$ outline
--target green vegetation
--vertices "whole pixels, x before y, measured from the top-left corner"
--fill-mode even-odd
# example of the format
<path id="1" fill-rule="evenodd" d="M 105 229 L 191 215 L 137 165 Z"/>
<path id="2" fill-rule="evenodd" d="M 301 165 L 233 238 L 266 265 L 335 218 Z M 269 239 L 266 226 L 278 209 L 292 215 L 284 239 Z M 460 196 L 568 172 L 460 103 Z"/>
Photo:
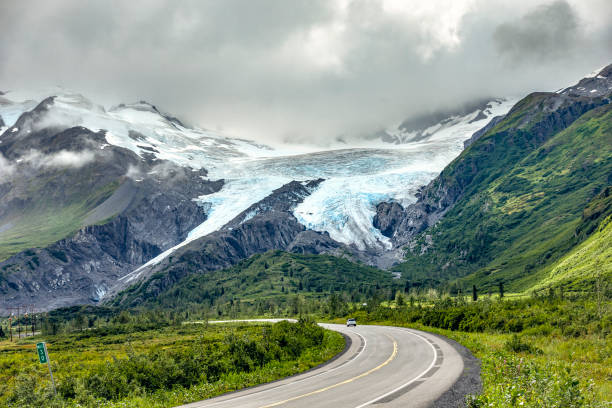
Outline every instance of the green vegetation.
<path id="1" fill-rule="evenodd" d="M 553 278 L 554 265 L 597 230 L 602 239 L 594 238 L 600 244 L 587 244 L 592 251 L 598 245 L 600 251 L 609 250 L 609 242 L 604 239 L 606 232 L 598 228 L 612 210 L 607 189 L 612 171 L 612 105 L 608 104 L 588 111 L 567 128 L 556 133 L 544 142 L 538 140 L 540 129 L 515 128 L 529 109 L 537 109 L 529 115 L 537 114 L 542 95 L 535 94 L 518 104 L 507 118 L 475 143 L 445 169 L 437 182 L 465 188 L 461 198 L 440 222 L 417 238 L 404 263 L 397 267 L 414 287 L 438 287 L 443 283 L 453 294 L 463 287 L 468 288 L 474 284 L 485 290 L 493 289 L 502 281 L 509 291 L 523 291 L 546 279 L 553 285 L 568 285 L 568 289 L 576 291 L 588 290 L 593 282 L 592 275 L 582 275 L 581 270 L 563 272 L 564 279 Z"/>
<path id="2" fill-rule="evenodd" d="M 546 276 L 530 289 L 536 291 L 545 289 L 549 287 L 562 287 L 566 290 L 575 291 L 581 290 L 586 286 L 595 287 L 599 285 L 605 285 L 612 281 L 612 216 L 608 216 L 591 236 L 546 270 Z"/>
<path id="3" fill-rule="evenodd" d="M 16 343 L 0 342 L 0 405 L 11 407 L 167 407 L 207 398 L 230 391 L 274 380 L 306 370 L 327 360 L 343 349 L 345 341 L 340 334 L 324 330 L 309 320 L 302 320 L 297 324 L 280 322 L 273 325 L 261 324 L 220 325 L 197 324 L 167 325 L 145 319 L 154 315 L 132 316 L 123 312 L 104 326 L 74 333 L 45 336 L 57 383 L 58 395 L 54 397 L 50 387 L 47 367 L 39 364 L 34 344 L 44 338 L 40 336 L 23 339 Z M 147 326 L 158 327 L 141 330 Z"/>
<path id="4" fill-rule="evenodd" d="M 413 292 L 405 299 L 373 308 L 356 308 L 349 313 L 359 322 L 411 327 L 441 334 L 457 341 L 470 349 L 482 362 L 483 394 L 468 397 L 471 408 L 483 407 L 607 407 L 612 401 L 612 313 L 612 305 L 609 300 L 601 303 L 594 299 L 576 298 L 572 299 L 562 298 L 558 292 L 551 291 L 548 296 L 513 300 L 492 300 L 487 297 L 471 303 L 464 298 L 451 298 L 431 291 L 426 295 Z"/>
<path id="5" fill-rule="evenodd" d="M 18 213 L 2 221 L 10 225 L 9 229 L 0 234 L 0 262 L 15 254 L 30 248 L 45 247 L 49 245 L 74 234 L 82 225 L 89 212 L 111 195 L 119 185 L 114 182 L 92 191 L 89 187 L 67 185 L 61 189 L 65 191 L 61 197 L 47 196 L 45 192 L 50 186 L 57 185 L 58 181 L 51 179 L 36 180 L 29 187 L 29 197 L 39 197 L 38 201 L 28 204 Z M 0 276 L 4 271 L 0 271 Z"/>
<path id="6" fill-rule="evenodd" d="M 133 286 L 120 294 L 112 301 L 114 306 L 137 304 L 138 307 L 180 310 L 190 309 L 194 310 L 210 309 L 212 314 L 233 316 L 242 315 L 279 315 L 284 311 L 290 315 L 318 312 L 318 303 L 313 301 L 327 298 L 330 293 L 341 292 L 348 294 L 353 302 L 370 297 L 377 291 L 392 287 L 393 281 L 389 273 L 366 265 L 353 263 L 345 259 L 324 255 L 307 255 L 288 253 L 280 251 L 270 251 L 266 253 L 255 255 L 230 268 L 213 272 L 199 273 L 192 274 L 175 283 L 165 291 L 157 289 L 158 281 L 163 279 L 165 275 L 153 276 L 144 284 Z"/>

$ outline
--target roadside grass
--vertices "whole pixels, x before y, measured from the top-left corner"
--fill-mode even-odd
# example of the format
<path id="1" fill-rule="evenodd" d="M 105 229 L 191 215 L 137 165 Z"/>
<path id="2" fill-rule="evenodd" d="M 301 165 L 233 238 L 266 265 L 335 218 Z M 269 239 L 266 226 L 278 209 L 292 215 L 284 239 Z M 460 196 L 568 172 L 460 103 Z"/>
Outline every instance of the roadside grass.
<path id="1" fill-rule="evenodd" d="M 208 398 L 231 391 L 286 377 L 309 369 L 331 358 L 344 348 L 344 338 L 338 333 L 321 329 L 309 323 L 294 325 L 285 322 L 275 324 L 185 325 L 119 334 L 94 333 L 96 329 L 84 332 L 42 337 L 38 335 L 12 343 L 8 341 L 0 341 L 0 406 L 12 407 L 168 407 Z M 59 396 L 52 396 L 47 366 L 39 364 L 34 344 L 43 340 L 47 342 Z"/>
<path id="2" fill-rule="evenodd" d="M 346 317 L 355 317 L 359 324 L 375 324 L 414 328 L 443 335 L 458 342 L 469 349 L 481 362 L 481 374 L 484 389 L 479 396 L 468 396 L 468 407 L 591 407 L 596 408 L 612 406 L 612 305 L 608 300 L 602 304 L 588 299 L 531 298 L 517 296 L 512 299 L 500 300 L 482 299 L 475 302 L 449 298 L 417 302 L 410 305 L 403 300 L 403 307 L 392 301 L 391 307 L 382 304 L 373 308 L 353 308 L 348 316 L 332 320 L 344 324 Z"/>

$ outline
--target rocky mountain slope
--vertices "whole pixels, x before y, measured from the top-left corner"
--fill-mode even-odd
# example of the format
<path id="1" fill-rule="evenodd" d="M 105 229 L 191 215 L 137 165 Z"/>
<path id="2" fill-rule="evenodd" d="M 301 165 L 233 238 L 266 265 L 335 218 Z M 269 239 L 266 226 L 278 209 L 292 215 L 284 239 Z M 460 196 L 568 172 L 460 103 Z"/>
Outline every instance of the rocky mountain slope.
<path id="1" fill-rule="evenodd" d="M 155 285 L 163 289 L 190 273 L 200 273 L 228 267 L 256 253 L 277 249 L 303 253 L 329 253 L 387 267 L 397 261 L 392 242 L 372 225 L 376 203 L 391 199 L 406 205 L 414 201 L 417 188 L 434 177 L 463 147 L 463 142 L 495 115 L 506 113 L 511 104 L 500 100 L 444 117 L 439 126 L 427 125 L 416 139 L 403 138 L 401 145 L 370 141 L 362 147 L 323 150 L 296 150 L 290 146 L 274 148 L 189 126 L 145 101 L 106 109 L 79 95 L 58 89 L 54 97 L 21 97 L 11 91 L 0 96 L 0 174 L 0 308 L 13 304 L 32 304 L 41 309 L 80 303 L 96 303 L 134 283 L 140 284 L 150 277 L 166 276 Z"/>
<path id="2" fill-rule="evenodd" d="M 122 306 L 144 305 L 151 297 L 164 296 L 190 281 L 214 276 L 255 255 L 273 250 L 305 254 L 328 254 L 381 267 L 393 267 L 391 272 L 414 285 L 448 284 L 455 291 L 465 285 L 492 286 L 504 281 L 509 290 L 525 290 L 547 280 L 579 289 L 582 273 L 560 273 L 561 268 L 581 270 L 571 252 L 602 250 L 604 259 L 610 246 L 601 245 L 606 236 L 607 199 L 596 198 L 612 183 L 610 105 L 612 66 L 557 93 L 533 93 L 513 106 L 509 101 L 495 100 L 405 122 L 383 140 L 359 147 L 318 151 L 295 151 L 286 146 L 274 148 L 189 126 L 145 102 L 105 109 L 76 94 L 60 94 L 37 103 L 10 100 L 10 93 L 0 96 L 0 116 L 4 120 L 0 144 L 0 308 L 13 304 L 34 304 L 41 309 L 83 303 L 113 302 Z"/>
<path id="3" fill-rule="evenodd" d="M 32 110 L 24 113 L 0 138 L 3 178 L 0 184 L 0 251 L 4 260 L 0 264 L 0 308 L 16 304 L 32 304 L 45 309 L 71 304 L 95 302 L 103 296 L 118 278 L 184 239 L 190 231 L 206 219 L 206 212 L 191 198 L 217 191 L 223 186 L 223 181 L 208 181 L 205 170 L 191 171 L 168 161 L 157 160 L 146 154 L 138 155 L 127 149 L 107 144 L 103 131 L 95 132 L 80 126 L 40 126 L 41 122 L 54 108 L 54 98 L 47 98 Z"/>

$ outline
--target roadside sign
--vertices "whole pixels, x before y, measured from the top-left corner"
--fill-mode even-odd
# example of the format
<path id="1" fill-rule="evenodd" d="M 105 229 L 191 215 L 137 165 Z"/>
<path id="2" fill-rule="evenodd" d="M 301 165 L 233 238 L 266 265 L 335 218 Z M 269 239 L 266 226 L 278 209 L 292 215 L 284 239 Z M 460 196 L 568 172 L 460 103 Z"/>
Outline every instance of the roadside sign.
<path id="1" fill-rule="evenodd" d="M 45 342 L 41 342 L 36 345 L 39 360 L 41 364 L 45 364 L 45 362 L 48 366 L 49 371 L 51 380 L 53 387 L 54 392 L 56 395 L 56 389 L 52 371 Z"/>
<path id="2" fill-rule="evenodd" d="M 44 342 L 41 342 L 36 345 L 40 363 L 43 364 L 47 363 L 48 360 L 47 355 L 46 347 Z"/>

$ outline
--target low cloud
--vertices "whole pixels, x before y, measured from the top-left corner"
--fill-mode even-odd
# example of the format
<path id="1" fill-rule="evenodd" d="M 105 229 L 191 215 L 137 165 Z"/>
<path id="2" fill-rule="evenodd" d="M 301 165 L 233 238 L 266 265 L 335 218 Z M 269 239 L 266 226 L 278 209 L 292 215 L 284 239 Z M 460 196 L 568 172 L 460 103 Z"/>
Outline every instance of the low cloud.
<path id="1" fill-rule="evenodd" d="M 137 166 L 129 165 L 125 176 L 135 181 L 141 181 L 145 178 L 153 178 L 158 180 L 178 182 L 186 177 L 185 171 L 187 170 L 174 164 L 174 163 L 167 161 L 162 161 L 162 162 L 153 166 L 149 170 L 144 170 Z"/>
<path id="2" fill-rule="evenodd" d="M 80 168 L 94 161 L 96 157 L 94 152 L 85 150 L 81 151 L 77 151 L 61 150 L 57 152 L 49 154 L 44 154 L 37 150 L 31 150 L 19 159 L 19 163 L 23 162 L 35 168 Z"/>
<path id="3" fill-rule="evenodd" d="M 141 181 L 143 177 L 143 173 L 141 169 L 138 167 L 133 165 L 129 165 L 126 173 L 125 176 L 126 177 L 136 181 Z"/>
<path id="4" fill-rule="evenodd" d="M 483 97 L 520 96 L 535 90 L 554 90 L 571 84 L 593 69 L 612 62 L 612 2 L 608 0 L 513 0 L 417 0 L 270 0 L 180 1 L 164 0 L 100 1 L 56 0 L 52 2 L 24 0 L 0 2 L 0 54 L 4 63 L 0 65 L 0 89 L 27 90 L 57 85 L 80 92 L 104 106 L 144 99 L 198 125 L 266 143 L 297 141 L 322 145 L 341 136 L 350 143 L 352 137 L 368 134 L 412 116 L 457 106 Z"/>
<path id="5" fill-rule="evenodd" d="M 8 160 L 0 153 L 0 183 L 5 182 L 10 180 L 16 171 L 16 167 L 14 163 L 12 163 Z"/>
<path id="6" fill-rule="evenodd" d="M 572 54 L 575 48 L 581 41 L 581 33 L 577 14 L 565 0 L 561 0 L 545 5 L 539 6 L 534 10 L 526 14 L 517 20 L 502 24 L 496 29 L 493 36 L 498 51 L 510 60 L 516 63 L 522 63 L 530 60 L 543 61 L 551 58 L 561 59 L 568 54 Z"/>

